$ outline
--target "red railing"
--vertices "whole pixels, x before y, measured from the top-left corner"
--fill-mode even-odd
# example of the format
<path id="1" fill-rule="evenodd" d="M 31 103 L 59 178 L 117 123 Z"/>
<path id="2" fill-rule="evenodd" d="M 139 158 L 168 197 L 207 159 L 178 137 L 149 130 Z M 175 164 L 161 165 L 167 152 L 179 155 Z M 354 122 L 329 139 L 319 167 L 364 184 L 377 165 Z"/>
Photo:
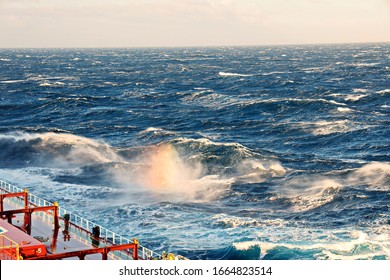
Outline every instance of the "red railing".
<path id="1" fill-rule="evenodd" d="M 22 258 L 20 258 L 19 249 L 19 245 L 15 242 L 7 237 L 2 235 L 0 235 L 0 260 L 18 260 Z"/>
<path id="2" fill-rule="evenodd" d="M 68 224 L 71 226 L 69 231 L 80 237 L 80 239 L 87 240 L 92 236 L 92 229 L 97 226 L 100 230 L 100 237 L 97 239 L 107 247 L 119 245 L 129 245 L 133 244 L 133 241 L 109 230 L 76 214 L 72 213 L 61 207 L 58 207 L 58 218 L 60 226 L 64 225 L 63 215 L 68 214 L 70 218 Z M 12 195 L 13 202 L 18 205 L 26 205 L 26 201 L 21 194 L 27 193 L 28 203 L 29 207 L 33 206 L 34 208 L 55 206 L 55 205 L 28 192 L 1 180 L 0 181 L 0 193 L 5 194 L 11 194 L 18 193 L 21 195 Z M 147 248 L 137 244 L 137 250 L 139 250 L 139 259 L 154 259 L 159 258 L 162 256 Z M 114 250 L 115 257 L 121 259 L 126 259 L 133 258 L 133 255 L 127 250 Z M 56 224 L 54 215 L 50 215 L 45 211 L 39 213 L 39 216 L 43 219 Z"/>

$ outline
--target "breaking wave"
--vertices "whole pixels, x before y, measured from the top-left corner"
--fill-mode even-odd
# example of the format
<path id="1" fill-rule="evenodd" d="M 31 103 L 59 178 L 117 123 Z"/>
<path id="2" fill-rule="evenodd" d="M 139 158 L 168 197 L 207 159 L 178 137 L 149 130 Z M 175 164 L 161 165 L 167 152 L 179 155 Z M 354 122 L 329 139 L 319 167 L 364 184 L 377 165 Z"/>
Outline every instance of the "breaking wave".
<path id="1" fill-rule="evenodd" d="M 57 178 L 63 182 L 69 182 L 92 183 L 94 178 L 101 183 L 114 182 L 131 192 L 142 190 L 160 194 L 167 193 L 175 195 L 179 198 L 200 201 L 218 200 L 232 184 L 236 182 L 258 183 L 273 177 L 283 176 L 286 172 L 279 162 L 273 159 L 259 158 L 248 148 L 238 143 L 219 143 L 206 139 L 200 139 L 178 138 L 151 146 L 140 147 L 136 149 L 116 148 L 102 141 L 64 133 L 19 133 L 0 134 L 1 157 L 7 159 L 1 163 L 6 167 L 13 166 L 38 167 L 72 169 L 77 168 L 79 173 L 71 175 L 65 173 Z M 153 133 L 163 131 L 156 128 L 149 128 L 142 133 Z"/>
<path id="2" fill-rule="evenodd" d="M 314 240 L 319 240 L 323 239 L 323 242 L 314 242 L 309 240 L 303 244 L 281 243 L 254 241 L 234 243 L 233 246 L 236 250 L 244 252 L 247 251 L 256 252 L 256 255 L 251 255 L 257 259 L 302 259 L 335 260 L 361 260 L 386 259 L 390 257 L 389 227 L 386 229 L 382 228 L 380 234 L 368 234 L 362 231 L 354 230 L 340 230 L 331 232 L 327 231 L 318 231 L 311 234 Z M 306 236 L 311 233 L 299 231 Z M 291 237 L 292 240 L 296 238 Z"/>

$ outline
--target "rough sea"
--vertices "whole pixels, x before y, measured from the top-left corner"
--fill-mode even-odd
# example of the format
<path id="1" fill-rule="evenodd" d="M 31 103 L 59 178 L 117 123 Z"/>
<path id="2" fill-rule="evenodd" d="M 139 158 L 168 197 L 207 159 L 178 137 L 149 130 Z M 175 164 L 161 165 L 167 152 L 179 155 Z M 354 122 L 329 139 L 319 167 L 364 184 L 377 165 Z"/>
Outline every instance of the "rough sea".
<path id="1" fill-rule="evenodd" d="M 164 250 L 195 259 L 390 259 L 390 44 L 373 44 L 192 48 L 111 49 L 0 49 L 0 179 L 14 184 L 50 201 L 58 201 L 61 206 L 124 236 L 138 238 L 141 244 L 158 252 Z"/>

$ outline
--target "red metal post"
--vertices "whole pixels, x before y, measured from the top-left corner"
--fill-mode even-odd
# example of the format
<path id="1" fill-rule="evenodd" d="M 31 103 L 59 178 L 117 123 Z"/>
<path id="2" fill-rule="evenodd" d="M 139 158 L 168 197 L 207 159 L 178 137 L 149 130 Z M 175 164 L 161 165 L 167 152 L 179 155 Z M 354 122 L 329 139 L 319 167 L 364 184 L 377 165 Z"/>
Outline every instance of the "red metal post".
<path id="1" fill-rule="evenodd" d="M 108 258 L 108 253 L 107 248 L 104 248 L 103 252 L 102 253 L 102 260 L 107 260 Z"/>
<path id="2" fill-rule="evenodd" d="M 3 212 L 3 201 L 4 197 L 2 195 L 0 198 L 0 212 Z"/>
<path id="3" fill-rule="evenodd" d="M 24 190 L 24 205 L 26 210 L 28 207 L 28 202 L 29 204 L 28 199 L 28 190 L 26 187 Z"/>
<path id="4" fill-rule="evenodd" d="M 31 234 L 31 221 L 32 223 L 31 217 L 31 213 L 25 213 L 24 216 L 24 221 L 23 228 L 30 236 Z M 26 187 L 24 190 L 24 208 L 27 209 L 28 209 L 28 190 Z"/>
<path id="5" fill-rule="evenodd" d="M 32 225 L 31 226 L 32 220 L 32 214 L 33 213 L 29 212 L 25 214 L 25 220 L 24 227 L 27 233 L 27 234 L 31 235 L 31 231 Z"/>
<path id="6" fill-rule="evenodd" d="M 56 252 L 57 240 L 58 236 L 59 228 L 55 228 L 53 232 L 51 247 L 52 253 L 55 253 Z"/>
<path id="7" fill-rule="evenodd" d="M 55 202 L 53 203 L 55 207 L 54 210 L 54 223 L 55 229 L 59 228 L 60 227 L 59 223 L 58 208 L 58 202 Z"/>
<path id="8" fill-rule="evenodd" d="M 132 256 L 134 260 L 138 260 L 138 253 L 139 243 L 137 239 L 135 237 L 133 240 L 134 247 L 133 250 L 133 256 Z"/>

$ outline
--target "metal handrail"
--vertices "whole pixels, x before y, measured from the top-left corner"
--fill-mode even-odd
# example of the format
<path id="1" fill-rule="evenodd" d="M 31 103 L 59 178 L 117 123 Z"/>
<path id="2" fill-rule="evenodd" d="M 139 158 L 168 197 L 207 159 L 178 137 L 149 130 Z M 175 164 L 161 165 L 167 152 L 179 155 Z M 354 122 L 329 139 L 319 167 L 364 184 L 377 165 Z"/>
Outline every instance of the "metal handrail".
<path id="1" fill-rule="evenodd" d="M 15 260 L 19 260 L 20 258 L 19 249 L 19 245 L 11 239 L 6 236 L 2 235 L 0 235 L 0 255 L 6 255 L 10 258 L 9 259 Z M 7 242 L 9 245 L 4 244 Z M 1 258 L 0 256 L 0 259 L 4 259 L 5 258 Z"/>
<path id="2" fill-rule="evenodd" d="M 93 227 L 98 226 L 100 229 L 100 236 L 105 242 L 113 245 L 128 244 L 134 242 L 128 238 L 122 236 L 98 224 L 88 220 L 61 207 L 58 208 L 60 218 L 69 213 L 70 218 L 69 222 L 81 230 L 86 232 L 87 234 L 91 234 Z M 54 204 L 43 199 L 30 193 L 28 195 L 29 203 L 35 206 L 53 206 Z M 139 250 L 141 251 L 139 255 L 142 259 L 159 258 L 161 257 L 161 255 L 143 246 L 139 245 Z M 3 190 L 8 193 L 18 192 L 22 192 L 22 189 L 6 182 L 0 179 L 0 194 Z M 124 253 L 119 252 L 114 252 L 118 257 Z M 41 213 L 41 217 L 45 216 L 50 219 L 48 215 L 45 215 L 45 213 Z M 14 198 L 15 202 L 20 200 L 20 198 Z"/>

